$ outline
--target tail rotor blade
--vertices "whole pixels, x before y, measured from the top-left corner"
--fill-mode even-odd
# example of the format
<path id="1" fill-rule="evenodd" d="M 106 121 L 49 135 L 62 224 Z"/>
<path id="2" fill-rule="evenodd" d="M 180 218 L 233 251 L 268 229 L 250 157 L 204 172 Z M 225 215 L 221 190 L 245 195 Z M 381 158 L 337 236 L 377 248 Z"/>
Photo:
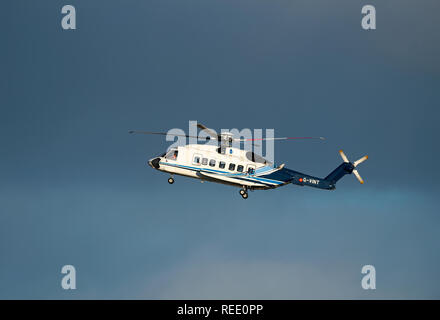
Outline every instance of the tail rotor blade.
<path id="1" fill-rule="evenodd" d="M 339 151 L 341 158 L 342 158 L 344 162 L 349 163 L 349 160 L 348 159 L 342 150 Z"/>
<path id="2" fill-rule="evenodd" d="M 358 167 L 356 166 L 360 164 L 363 162 L 368 159 L 368 155 L 365 156 L 359 159 L 353 163 L 354 167 Z"/>
<path id="3" fill-rule="evenodd" d="M 364 181 L 356 169 L 355 169 L 351 172 L 354 174 L 361 184 L 364 184 Z"/>

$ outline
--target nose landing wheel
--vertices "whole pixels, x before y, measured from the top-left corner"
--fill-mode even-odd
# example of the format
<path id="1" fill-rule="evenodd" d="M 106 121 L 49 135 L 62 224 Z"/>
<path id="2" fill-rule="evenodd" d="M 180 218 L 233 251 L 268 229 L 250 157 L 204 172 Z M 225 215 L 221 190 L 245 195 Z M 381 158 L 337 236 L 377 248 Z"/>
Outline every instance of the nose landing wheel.
<path id="1" fill-rule="evenodd" d="M 171 176 L 168 180 L 169 185 L 170 184 L 173 184 L 174 182 L 174 180 Z"/>

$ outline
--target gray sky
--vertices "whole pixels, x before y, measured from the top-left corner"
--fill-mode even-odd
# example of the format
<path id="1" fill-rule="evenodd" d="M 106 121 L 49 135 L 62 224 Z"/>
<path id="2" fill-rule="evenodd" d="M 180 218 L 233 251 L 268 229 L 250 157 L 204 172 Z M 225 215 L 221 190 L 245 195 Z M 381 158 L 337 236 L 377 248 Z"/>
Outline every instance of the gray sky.
<path id="1" fill-rule="evenodd" d="M 437 279 L 440 265 L 438 199 L 440 171 L 435 162 L 439 158 L 437 124 L 439 118 L 440 52 L 438 16 L 439 1 L 331 1 L 231 0 L 91 1 L 69 1 L 77 10 L 77 30 L 63 31 L 60 26 L 62 1 L 6 1 L 0 13 L 1 40 L 0 113 L 0 298 L 382 298 L 440 298 Z M 297 141 L 276 143 L 276 161 L 289 168 L 324 177 L 342 161 L 337 152 L 341 147 L 352 161 L 367 153 L 371 158 L 358 169 L 366 182 L 362 187 L 351 175 L 342 179 L 334 192 L 289 186 L 269 191 L 255 191 L 245 202 L 234 188 L 178 177 L 172 187 L 166 182 L 167 176 L 146 166 L 146 160 L 164 151 L 170 143 L 159 137 L 127 135 L 129 129 L 164 131 L 175 127 L 187 130 L 188 120 L 198 120 L 213 128 L 274 128 L 277 136 L 326 136 L 326 142 Z M 377 31 L 361 30 L 361 7 L 367 3 L 377 6 Z M 72 263 L 77 269 L 77 291 L 61 290 L 61 266 Z M 377 290 L 361 290 L 361 267 L 373 263 L 377 272 Z"/>

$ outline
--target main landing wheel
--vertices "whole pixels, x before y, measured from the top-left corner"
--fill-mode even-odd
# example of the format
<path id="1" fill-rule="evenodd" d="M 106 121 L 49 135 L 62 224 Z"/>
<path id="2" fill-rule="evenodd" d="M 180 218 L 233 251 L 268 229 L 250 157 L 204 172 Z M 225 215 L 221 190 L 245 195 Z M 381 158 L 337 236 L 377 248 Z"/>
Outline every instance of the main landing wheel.
<path id="1" fill-rule="evenodd" d="M 174 182 L 174 180 L 171 176 L 168 180 L 169 185 L 170 184 L 173 184 Z"/>
<path id="2" fill-rule="evenodd" d="M 239 192 L 241 196 L 242 194 L 242 196 L 247 192 L 243 189 L 239 189 L 241 190 Z"/>
<path id="3" fill-rule="evenodd" d="M 246 192 L 242 194 L 242 198 L 245 199 L 249 198 L 248 197 L 248 195 Z"/>

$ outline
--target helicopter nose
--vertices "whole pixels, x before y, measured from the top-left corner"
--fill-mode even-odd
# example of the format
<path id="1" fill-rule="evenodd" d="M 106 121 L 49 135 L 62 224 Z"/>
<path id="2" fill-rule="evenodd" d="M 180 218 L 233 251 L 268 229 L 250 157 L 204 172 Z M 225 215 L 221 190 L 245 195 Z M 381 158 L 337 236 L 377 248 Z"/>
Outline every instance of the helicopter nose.
<path id="1" fill-rule="evenodd" d="M 159 156 L 158 158 L 156 158 L 149 160 L 148 164 L 153 168 L 158 169 L 159 169 L 160 165 L 159 164 L 160 160 Z"/>

